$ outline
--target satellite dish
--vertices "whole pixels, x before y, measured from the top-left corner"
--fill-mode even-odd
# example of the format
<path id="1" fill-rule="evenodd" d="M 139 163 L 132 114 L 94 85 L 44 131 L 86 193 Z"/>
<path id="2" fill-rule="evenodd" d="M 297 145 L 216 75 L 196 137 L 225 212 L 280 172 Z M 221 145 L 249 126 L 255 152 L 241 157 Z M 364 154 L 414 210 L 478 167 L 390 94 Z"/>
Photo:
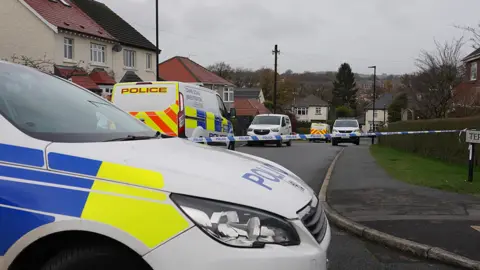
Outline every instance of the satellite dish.
<path id="1" fill-rule="evenodd" d="M 123 48 L 122 47 L 120 44 L 115 44 L 112 48 L 113 51 L 117 52 L 121 52 Z"/>

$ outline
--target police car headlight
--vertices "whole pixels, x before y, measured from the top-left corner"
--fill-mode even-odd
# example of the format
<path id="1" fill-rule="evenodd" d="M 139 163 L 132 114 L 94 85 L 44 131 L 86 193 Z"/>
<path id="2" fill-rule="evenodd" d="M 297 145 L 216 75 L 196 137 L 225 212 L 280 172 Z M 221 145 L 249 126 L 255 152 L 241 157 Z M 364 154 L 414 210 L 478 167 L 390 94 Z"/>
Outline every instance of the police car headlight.
<path id="1" fill-rule="evenodd" d="M 279 128 L 272 128 L 271 131 L 275 132 L 279 132 Z"/>
<path id="2" fill-rule="evenodd" d="M 337 129 L 333 129 L 333 133 L 338 133 L 338 130 Z"/>
<path id="3" fill-rule="evenodd" d="M 254 130 L 252 128 L 248 128 L 247 131 L 250 132 Z"/>
<path id="4" fill-rule="evenodd" d="M 209 236 L 222 243 L 233 247 L 254 248 L 263 248 L 267 244 L 274 244 L 286 246 L 297 245 L 301 242 L 294 227 L 286 220 L 282 218 L 259 210 L 237 205 L 176 194 L 172 194 L 171 198 L 197 226 Z"/>

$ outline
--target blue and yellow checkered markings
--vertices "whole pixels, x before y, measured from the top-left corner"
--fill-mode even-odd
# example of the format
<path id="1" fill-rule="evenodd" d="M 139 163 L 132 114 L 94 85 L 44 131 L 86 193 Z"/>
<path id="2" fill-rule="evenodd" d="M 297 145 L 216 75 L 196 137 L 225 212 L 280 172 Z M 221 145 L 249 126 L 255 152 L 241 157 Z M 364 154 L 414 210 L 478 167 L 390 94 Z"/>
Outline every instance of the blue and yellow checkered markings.
<path id="1" fill-rule="evenodd" d="M 42 167 L 45 165 L 44 158 L 44 154 L 43 150 L 24 147 L 20 146 L 5 144 L 0 144 L 0 162 L 5 162 L 18 164 L 22 164 L 27 166 Z"/>
<path id="2" fill-rule="evenodd" d="M 167 202 L 168 197 L 165 193 L 155 190 L 163 187 L 164 183 L 162 174 L 158 172 L 114 163 L 56 153 L 50 153 L 48 157 L 50 165 L 54 168 L 66 173 L 55 172 L 24 167 L 23 168 L 0 164 L 0 208 L 14 208 L 21 209 L 16 211 L 39 212 L 53 215 L 61 215 L 99 222 L 113 227 L 128 233 L 150 248 L 154 247 L 186 229 L 190 226 L 188 221 L 174 206 Z M 6 249 L 28 231 L 32 230 L 45 223 L 30 222 L 24 231 L 20 230 L 15 235 L 14 240 L 2 242 L 3 234 L 9 232 L 1 229 L 19 226 L 16 224 L 0 225 L 0 248 Z M 112 180 L 117 182 L 90 179 L 90 177 Z M 81 176 L 67 175 L 67 172 L 85 175 Z M 154 189 L 141 188 L 137 186 L 143 186 Z M 0 222 L 7 222 L 0 218 Z M 49 222 L 53 221 L 50 217 Z"/>
<path id="3" fill-rule="evenodd" d="M 33 230 L 41 226 L 54 222 L 55 218 L 52 216 L 24 211 L 20 210 L 12 209 L 0 206 L 0 217 L 7 217 L 5 218 L 0 218 L 0 256 L 4 256 L 10 247 L 19 239 L 24 235 Z"/>

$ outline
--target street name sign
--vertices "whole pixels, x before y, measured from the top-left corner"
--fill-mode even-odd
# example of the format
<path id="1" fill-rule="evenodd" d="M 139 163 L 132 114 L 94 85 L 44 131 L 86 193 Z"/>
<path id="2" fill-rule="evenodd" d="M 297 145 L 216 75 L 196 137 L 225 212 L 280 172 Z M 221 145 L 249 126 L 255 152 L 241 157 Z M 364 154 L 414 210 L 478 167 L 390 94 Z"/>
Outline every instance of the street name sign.
<path id="1" fill-rule="evenodd" d="M 480 131 L 468 130 L 466 132 L 466 142 L 469 143 L 480 144 Z"/>

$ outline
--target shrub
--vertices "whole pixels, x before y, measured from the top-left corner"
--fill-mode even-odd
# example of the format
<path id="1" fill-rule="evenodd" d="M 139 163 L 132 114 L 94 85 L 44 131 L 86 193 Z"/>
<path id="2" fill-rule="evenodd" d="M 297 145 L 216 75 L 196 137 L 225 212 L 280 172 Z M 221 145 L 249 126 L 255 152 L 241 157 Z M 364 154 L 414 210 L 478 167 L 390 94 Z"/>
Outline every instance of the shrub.
<path id="1" fill-rule="evenodd" d="M 340 106 L 335 109 L 336 116 L 337 118 L 346 117 L 350 117 L 354 114 L 353 113 L 352 109 L 346 106 Z"/>
<path id="2" fill-rule="evenodd" d="M 379 145 L 388 146 L 396 149 L 413 153 L 423 156 L 437 159 L 448 162 L 462 164 L 466 164 L 468 156 L 468 145 L 465 141 L 465 134 L 459 139 L 458 133 L 442 133 L 438 134 L 401 135 L 379 137 Z M 468 118 L 456 118 L 440 119 L 422 120 L 397 122 L 388 124 L 388 128 L 382 128 L 381 131 L 409 131 L 432 130 L 462 130 L 466 128 L 476 128 L 480 127 L 480 117 L 472 117 Z M 476 165 L 479 164 L 480 151 L 476 151 Z"/>
<path id="3" fill-rule="evenodd" d="M 310 134 L 310 128 L 308 127 L 309 128 L 303 127 L 298 127 L 296 131 L 297 134 Z"/>

